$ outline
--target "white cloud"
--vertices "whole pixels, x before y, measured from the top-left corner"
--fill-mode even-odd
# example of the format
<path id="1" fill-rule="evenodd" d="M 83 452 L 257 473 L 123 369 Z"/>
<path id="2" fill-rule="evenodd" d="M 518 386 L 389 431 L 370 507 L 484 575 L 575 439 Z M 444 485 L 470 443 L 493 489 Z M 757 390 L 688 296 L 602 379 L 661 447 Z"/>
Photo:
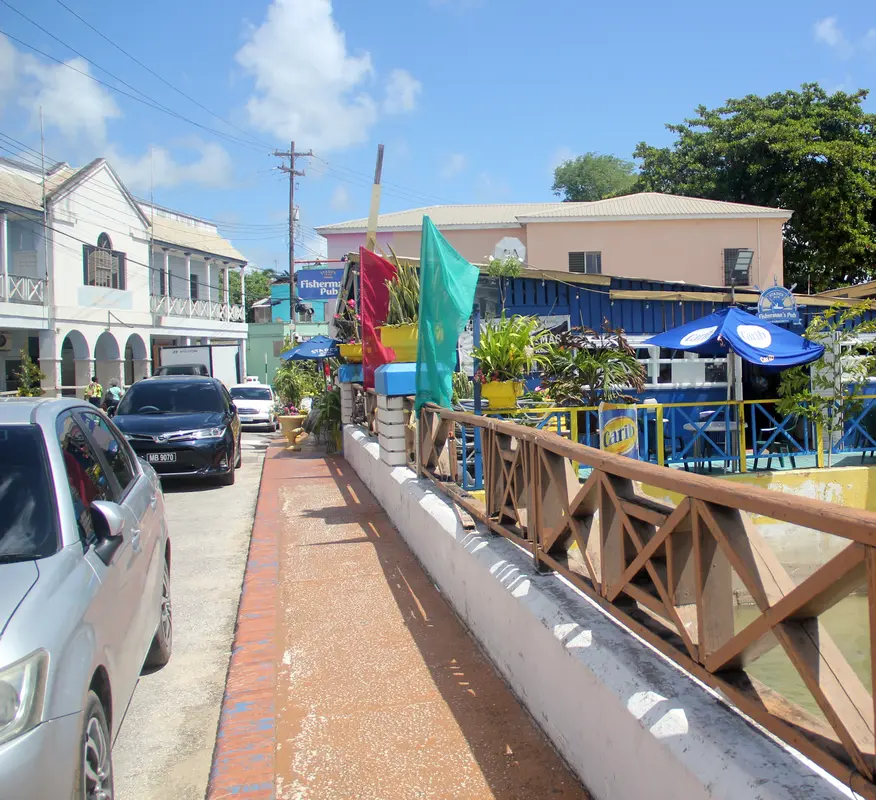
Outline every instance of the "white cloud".
<path id="1" fill-rule="evenodd" d="M 14 88 L 17 80 L 17 73 L 19 53 L 6 37 L 0 34 L 0 93 L 4 94 Z"/>
<path id="2" fill-rule="evenodd" d="M 366 141 L 371 128 L 378 119 L 380 109 L 370 91 L 375 81 L 375 72 L 369 52 L 353 55 L 348 52 L 345 36 L 333 18 L 331 0 L 273 0 L 264 22 L 249 32 L 246 42 L 236 55 L 237 61 L 254 80 L 256 89 L 247 102 L 248 117 L 254 126 L 283 140 L 294 140 L 302 146 L 326 151 L 342 149 Z M 418 89 L 412 86 L 416 79 L 404 73 L 410 80 L 396 77 L 391 106 L 405 110 L 405 104 L 415 103 Z M 387 86 L 387 102 L 391 98 Z"/>
<path id="3" fill-rule="evenodd" d="M 41 107 L 45 126 L 57 128 L 64 136 L 72 138 L 81 137 L 96 144 L 105 143 L 107 122 L 121 116 L 121 112 L 108 91 L 90 78 L 89 65 L 82 59 L 77 57 L 62 64 L 47 64 L 29 56 L 21 56 L 21 73 L 34 81 L 33 90 L 21 92 L 20 104 L 30 111 L 32 124 L 38 126 Z"/>
<path id="4" fill-rule="evenodd" d="M 178 161 L 166 147 L 157 146 L 138 158 L 125 157 L 113 147 L 108 150 L 107 157 L 127 185 L 134 190 L 142 192 L 151 188 L 167 188 L 186 183 L 215 188 L 225 188 L 231 184 L 233 173 L 233 165 L 231 157 L 223 147 L 215 143 L 192 139 L 184 149 L 195 151 L 196 157 L 185 162 Z"/>
<path id="5" fill-rule="evenodd" d="M 460 153 L 451 153 L 445 160 L 441 170 L 441 177 L 445 180 L 451 180 L 465 170 L 468 164 L 466 156 Z"/>
<path id="6" fill-rule="evenodd" d="M 862 47 L 867 50 L 870 51 L 876 50 L 876 27 L 869 29 L 863 38 L 862 43 Z"/>
<path id="7" fill-rule="evenodd" d="M 843 58 L 848 58 L 853 54 L 854 50 L 853 46 L 839 26 L 837 18 L 833 16 L 816 21 L 813 30 L 816 42 L 822 43 L 835 50 L 838 55 Z"/>
<path id="8" fill-rule="evenodd" d="M 337 211 L 346 211 L 351 206 L 351 199 L 348 190 L 343 186 L 338 186 L 334 191 L 330 200 L 330 204 L 333 209 Z"/>
<path id="9" fill-rule="evenodd" d="M 385 90 L 384 109 L 387 114 L 398 114 L 412 112 L 416 107 L 418 96 L 422 90 L 422 84 L 407 71 L 403 69 L 394 69 L 390 74 Z"/>

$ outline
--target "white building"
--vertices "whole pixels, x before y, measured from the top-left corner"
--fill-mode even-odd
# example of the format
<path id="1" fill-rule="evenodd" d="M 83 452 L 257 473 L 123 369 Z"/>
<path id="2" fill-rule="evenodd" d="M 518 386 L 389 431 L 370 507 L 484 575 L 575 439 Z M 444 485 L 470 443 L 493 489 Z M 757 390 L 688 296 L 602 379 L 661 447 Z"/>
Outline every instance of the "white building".
<path id="1" fill-rule="evenodd" d="M 243 272 L 247 259 L 219 234 L 215 224 L 135 200 L 106 160 L 98 159 L 78 170 L 61 163 L 48 168 L 45 181 L 45 225 L 43 206 L 43 180 L 39 169 L 0 158 L 0 392 L 16 388 L 15 374 L 22 349 L 38 360 L 47 377 L 44 386 L 48 394 L 80 394 L 94 373 L 105 386 L 113 376 L 126 385 L 150 374 L 160 346 L 220 342 L 238 344 L 241 379 L 245 374 L 246 325 L 243 305 L 230 305 L 228 288 L 231 269 Z"/>

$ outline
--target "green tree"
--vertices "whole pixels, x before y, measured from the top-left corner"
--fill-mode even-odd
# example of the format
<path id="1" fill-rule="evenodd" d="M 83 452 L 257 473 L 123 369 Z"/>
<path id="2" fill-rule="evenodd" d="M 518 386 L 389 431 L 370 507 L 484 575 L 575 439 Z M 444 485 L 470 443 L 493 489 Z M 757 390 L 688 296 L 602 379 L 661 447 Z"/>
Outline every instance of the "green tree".
<path id="1" fill-rule="evenodd" d="M 273 278 L 273 272 L 269 270 L 256 270 L 246 271 L 245 283 L 246 293 L 246 322 L 253 322 L 252 303 L 270 296 L 270 288 Z M 241 300 L 240 274 L 236 269 L 229 274 L 229 285 L 230 303 L 239 305 Z"/>
<path id="2" fill-rule="evenodd" d="M 784 416 L 795 414 L 811 422 L 820 424 L 826 434 L 825 443 L 828 454 L 828 466 L 832 466 L 833 439 L 843 431 L 848 419 L 858 414 L 863 406 L 868 379 L 876 372 L 876 342 L 869 338 L 876 330 L 876 320 L 869 317 L 876 305 L 876 301 L 866 299 L 853 306 L 835 305 L 812 319 L 804 333 L 804 337 L 825 347 L 825 352 L 822 358 L 810 365 L 794 367 L 783 372 L 778 392 L 780 399 L 776 409 Z M 843 353 L 843 341 L 856 343 L 853 352 Z"/>
<path id="3" fill-rule="evenodd" d="M 640 142 L 634 154 L 643 163 L 635 189 L 784 208 L 795 211 L 785 229 L 784 257 L 786 281 L 821 290 L 871 278 L 873 272 L 876 229 L 876 115 L 863 110 L 868 91 L 826 93 L 817 83 L 803 84 L 801 90 L 731 99 L 718 109 L 697 108 L 695 117 L 667 127 L 678 139 L 669 147 L 658 148 Z"/>
<path id="4" fill-rule="evenodd" d="M 630 192 L 636 181 L 635 163 L 611 155 L 589 152 L 564 162 L 555 169 L 552 190 L 565 201 L 593 201 Z"/>
<path id="5" fill-rule="evenodd" d="M 34 362 L 26 351 L 22 350 L 20 353 L 20 366 L 15 372 L 15 376 L 19 382 L 18 395 L 24 397 L 38 397 L 43 395 L 44 391 L 41 386 L 41 382 L 46 379 L 46 375 L 41 371 L 38 365 Z"/>

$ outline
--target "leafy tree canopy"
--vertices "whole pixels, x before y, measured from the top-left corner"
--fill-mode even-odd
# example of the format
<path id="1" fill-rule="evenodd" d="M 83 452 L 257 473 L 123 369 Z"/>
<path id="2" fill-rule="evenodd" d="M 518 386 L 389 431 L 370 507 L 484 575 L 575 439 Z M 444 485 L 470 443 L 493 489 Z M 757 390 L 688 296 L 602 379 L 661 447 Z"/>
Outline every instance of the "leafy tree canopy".
<path id="1" fill-rule="evenodd" d="M 245 282 L 246 294 L 246 322 L 253 322 L 253 315 L 251 309 L 254 302 L 270 296 L 270 287 L 275 275 L 272 270 L 251 270 L 246 272 Z M 240 304 L 241 298 L 240 276 L 238 270 L 233 270 L 229 276 L 229 288 L 230 300 L 232 304 Z"/>
<path id="2" fill-rule="evenodd" d="M 612 155 L 590 152 L 564 162 L 555 169 L 552 190 L 565 201 L 579 202 L 600 200 L 604 198 L 629 193 L 636 181 L 635 166 L 633 162 L 624 160 Z"/>
<path id="3" fill-rule="evenodd" d="M 653 191 L 784 208 L 795 211 L 785 229 L 784 256 L 786 283 L 796 282 L 815 291 L 871 279 L 876 265 L 876 114 L 866 113 L 862 106 L 868 91 L 826 93 L 817 83 L 803 84 L 801 90 L 731 99 L 718 109 L 697 108 L 694 118 L 666 127 L 678 137 L 672 147 L 656 148 L 641 142 L 633 155 L 643 161 L 635 191 Z"/>

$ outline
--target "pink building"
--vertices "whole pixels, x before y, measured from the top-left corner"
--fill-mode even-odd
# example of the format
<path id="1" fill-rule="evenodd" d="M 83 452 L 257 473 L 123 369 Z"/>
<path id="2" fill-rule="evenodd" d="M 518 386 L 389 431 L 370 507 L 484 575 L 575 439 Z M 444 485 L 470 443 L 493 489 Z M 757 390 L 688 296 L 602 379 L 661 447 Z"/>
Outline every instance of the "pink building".
<path id="1" fill-rule="evenodd" d="M 528 267 L 544 270 L 599 274 L 720 286 L 733 284 L 766 286 L 783 282 L 783 225 L 793 214 L 788 210 L 654 193 L 642 193 L 592 202 L 473 205 L 441 205 L 383 214 L 378 221 L 378 247 L 389 253 L 389 244 L 399 256 L 419 257 L 422 219 L 427 214 L 451 243 L 469 261 L 482 264 L 504 239 L 504 247 L 518 248 L 515 240 L 526 249 L 524 260 Z M 328 240 L 328 259 L 338 258 L 365 243 L 366 218 L 316 228 Z"/>

